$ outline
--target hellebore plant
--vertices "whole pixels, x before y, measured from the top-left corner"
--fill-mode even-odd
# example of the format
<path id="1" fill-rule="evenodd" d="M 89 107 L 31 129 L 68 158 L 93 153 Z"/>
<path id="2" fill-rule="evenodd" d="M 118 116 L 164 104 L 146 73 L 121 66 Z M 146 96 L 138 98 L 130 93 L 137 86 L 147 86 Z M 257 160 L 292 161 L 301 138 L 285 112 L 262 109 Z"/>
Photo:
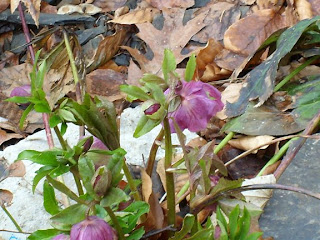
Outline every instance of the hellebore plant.
<path id="1" fill-rule="evenodd" d="M 162 69 L 164 77 L 163 79 L 155 75 L 149 74 L 145 75 L 140 81 L 142 87 L 121 85 L 121 90 L 127 94 L 129 100 L 139 99 L 144 101 L 142 107 L 143 113 L 133 136 L 138 137 L 150 131 L 156 126 L 162 122 L 165 140 L 165 158 L 166 180 L 168 215 L 168 225 L 176 225 L 175 214 L 175 189 L 173 173 L 167 170 L 172 167 L 172 153 L 171 133 L 176 132 L 175 123 L 177 124 L 178 128 L 182 130 L 187 129 L 194 132 L 199 131 L 205 128 L 210 120 L 216 113 L 222 109 L 224 105 L 221 101 L 221 95 L 219 91 L 209 84 L 192 80 L 196 66 L 195 55 L 191 56 L 187 64 L 186 73 L 182 81 L 174 71 L 177 67 L 173 53 L 169 50 L 165 50 L 165 54 Z M 150 163 L 150 157 L 148 165 L 154 162 Z"/>

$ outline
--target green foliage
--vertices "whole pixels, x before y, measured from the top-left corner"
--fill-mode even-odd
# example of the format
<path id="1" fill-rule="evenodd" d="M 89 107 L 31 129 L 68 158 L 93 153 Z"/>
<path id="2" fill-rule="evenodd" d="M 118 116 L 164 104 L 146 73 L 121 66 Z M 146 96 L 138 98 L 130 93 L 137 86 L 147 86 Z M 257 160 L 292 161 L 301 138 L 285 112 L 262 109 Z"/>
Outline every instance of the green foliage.
<path id="1" fill-rule="evenodd" d="M 61 233 L 61 231 L 56 229 L 48 229 L 44 230 L 38 230 L 32 233 L 27 239 L 30 240 L 50 240 L 57 235 Z"/>
<path id="2" fill-rule="evenodd" d="M 164 57 L 162 65 L 162 71 L 164 76 L 164 80 L 168 83 L 169 77 L 169 73 L 172 73 L 176 68 L 176 61 L 173 52 L 168 49 L 165 49 L 164 53 Z"/>
<path id="3" fill-rule="evenodd" d="M 56 199 L 54 189 L 48 182 L 49 181 L 44 181 L 43 190 L 43 204 L 46 211 L 52 215 L 57 214 L 60 210 L 58 203 Z"/>
<path id="4" fill-rule="evenodd" d="M 223 239 L 224 240 L 257 240 L 264 233 L 260 232 L 257 232 L 249 234 L 250 229 L 251 219 L 249 212 L 245 206 L 241 217 L 240 212 L 240 208 L 238 204 L 230 213 L 228 217 L 229 218 L 229 222 L 228 223 L 219 207 L 217 208 L 216 215 L 218 224 L 220 228 L 221 232 L 219 240 Z"/>
<path id="5" fill-rule="evenodd" d="M 185 80 L 188 82 L 192 80 L 196 67 L 196 61 L 195 54 L 192 54 L 189 59 L 187 63 L 186 69 L 185 72 Z"/>

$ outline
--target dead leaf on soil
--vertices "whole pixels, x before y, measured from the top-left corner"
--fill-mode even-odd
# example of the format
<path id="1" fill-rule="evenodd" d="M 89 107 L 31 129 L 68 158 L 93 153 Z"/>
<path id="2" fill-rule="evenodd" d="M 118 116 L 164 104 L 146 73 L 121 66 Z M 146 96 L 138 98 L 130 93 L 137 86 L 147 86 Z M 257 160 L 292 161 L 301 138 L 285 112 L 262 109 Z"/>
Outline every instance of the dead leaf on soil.
<path id="1" fill-rule="evenodd" d="M 161 12 L 157 9 L 153 8 L 147 8 L 143 9 L 135 10 L 115 18 L 109 22 L 121 24 L 137 24 L 141 23 L 150 22 L 151 23 L 156 15 L 157 15 Z"/>
<path id="2" fill-rule="evenodd" d="M 56 14 L 57 14 L 57 7 L 49 4 L 50 3 L 48 3 L 44 1 L 41 2 L 41 7 L 40 9 L 41 13 Z"/>
<path id="3" fill-rule="evenodd" d="M 311 3 L 312 9 L 314 16 L 319 15 L 320 15 L 320 7 L 319 0 L 309 0 L 310 5 Z"/>
<path id="4" fill-rule="evenodd" d="M 9 191 L 4 189 L 0 189 L 0 205 L 1 207 L 6 206 L 6 207 L 11 205 L 11 203 L 13 198 L 13 194 Z"/>
<path id="5" fill-rule="evenodd" d="M 16 138 L 16 139 L 23 138 L 23 136 L 19 134 L 15 133 L 8 133 L 5 131 L 1 129 L 0 130 L 0 147 L 2 144 L 3 143 L 11 139 Z"/>
<path id="6" fill-rule="evenodd" d="M 102 9 L 92 4 L 83 3 L 78 5 L 73 5 L 69 4 L 61 6 L 58 10 L 57 14 L 70 14 L 77 13 L 81 14 L 94 15 L 98 13 L 102 12 Z"/>
<path id="7" fill-rule="evenodd" d="M 126 2 L 126 0 L 111 0 L 113 1 L 107 0 L 94 0 L 93 4 L 98 7 L 102 9 L 103 13 L 104 12 L 114 11 L 123 6 Z"/>
<path id="8" fill-rule="evenodd" d="M 163 10 L 164 9 L 177 7 L 180 8 L 188 8 L 194 5 L 195 3 L 195 1 L 193 0 L 146 0 L 146 2 L 147 2 L 152 6 L 159 9 L 159 10 Z"/>
<path id="9" fill-rule="evenodd" d="M 89 94 L 93 95 L 106 96 L 109 101 L 113 101 L 124 98 L 124 96 L 120 91 L 119 86 L 125 83 L 126 76 L 123 74 L 110 69 L 97 69 L 92 72 L 86 76 L 86 89 Z"/>
<path id="10" fill-rule="evenodd" d="M 26 171 L 25 165 L 24 165 L 23 161 L 17 161 L 13 163 L 9 166 L 8 171 L 9 169 L 9 177 L 23 177 L 25 175 Z"/>
<path id="11" fill-rule="evenodd" d="M 109 61 L 118 51 L 119 50 L 119 46 L 122 44 L 126 37 L 127 36 L 128 28 L 124 27 L 120 27 L 116 32 L 116 33 L 110 36 L 105 37 L 99 44 L 98 48 L 92 62 L 87 66 L 87 72 L 90 72 Z"/>
<path id="12" fill-rule="evenodd" d="M 304 0 L 296 0 L 294 1 L 296 10 L 298 13 L 300 21 L 304 19 L 312 18 L 313 17 L 312 6 L 309 2 L 310 1 Z M 318 3 L 319 5 L 319 2 Z"/>
<path id="13" fill-rule="evenodd" d="M 33 19 L 36 25 L 39 26 L 40 7 L 41 1 L 42 0 L 11 0 L 11 13 L 13 13 L 16 9 L 18 6 L 20 1 L 25 5 Z"/>
<path id="14" fill-rule="evenodd" d="M 141 174 L 142 190 L 142 195 L 145 202 L 148 202 L 150 197 L 152 193 L 152 181 L 150 177 L 146 172 L 145 169 L 141 168 Z"/>
<path id="15" fill-rule="evenodd" d="M 260 136 L 244 136 L 237 139 L 233 139 L 228 142 L 230 145 L 237 148 L 246 151 L 255 148 L 260 145 L 265 144 L 269 142 L 275 138 L 276 137 L 266 135 L 262 135 Z M 260 148 L 261 149 L 265 149 L 270 145 L 266 145 Z M 256 154 L 258 150 L 255 151 L 251 153 Z"/>
<path id="16" fill-rule="evenodd" d="M 128 76 L 126 82 L 128 85 L 132 85 L 139 86 L 141 85 L 139 81 L 143 76 L 141 69 L 134 63 L 132 59 L 130 59 L 130 64 L 128 68 Z M 130 53 L 130 50 L 129 51 Z"/>
<path id="17" fill-rule="evenodd" d="M 223 39 L 226 30 L 234 23 L 240 19 L 241 13 L 239 8 L 237 5 L 225 2 L 213 2 L 201 8 L 193 14 L 196 16 L 201 13 L 209 10 L 207 17 L 203 20 L 206 26 L 195 35 L 192 38 L 192 40 L 200 42 L 205 43 L 211 38 L 216 39 L 214 40 L 219 41 Z"/>
<path id="18" fill-rule="evenodd" d="M 185 55 L 181 55 L 181 51 L 184 47 L 189 42 L 190 38 L 205 26 L 205 23 L 203 21 L 207 13 L 208 12 L 204 12 L 187 22 L 184 26 L 182 20 L 184 15 L 185 9 L 173 8 L 175 9 L 163 10 L 163 14 L 165 19 L 163 29 L 159 30 L 154 27 L 151 23 L 147 23 L 137 24 L 139 31 L 138 36 L 148 44 L 152 51 L 154 55 L 153 59 L 149 61 L 141 54 L 137 50 L 133 49 L 129 50 L 129 47 L 126 48 L 134 58 L 138 61 L 140 66 L 143 73 L 158 73 L 161 69 L 164 51 L 166 49 L 171 49 L 176 59 L 177 64 L 190 55 L 190 54 Z"/>
<path id="19" fill-rule="evenodd" d="M 227 102 L 232 103 L 236 102 L 238 99 L 240 95 L 240 91 L 243 85 L 243 83 L 233 83 L 229 85 L 225 88 L 225 89 L 221 94 L 221 100 L 225 106 Z M 224 106 L 224 109 L 216 114 L 216 117 L 223 120 L 227 118 L 226 112 L 226 108 Z"/>
<path id="20" fill-rule="evenodd" d="M 288 25 L 286 24 L 285 17 L 281 15 L 273 9 L 266 9 L 264 10 L 260 10 L 246 17 L 241 19 L 229 27 L 224 36 L 224 42 L 225 48 L 229 49 L 234 52 L 242 54 L 246 56 L 253 54 L 270 35 L 280 29 L 287 27 Z"/>
<path id="21" fill-rule="evenodd" d="M 10 0 L 2 0 L 0 3 L 0 13 L 8 8 L 10 4 Z"/>

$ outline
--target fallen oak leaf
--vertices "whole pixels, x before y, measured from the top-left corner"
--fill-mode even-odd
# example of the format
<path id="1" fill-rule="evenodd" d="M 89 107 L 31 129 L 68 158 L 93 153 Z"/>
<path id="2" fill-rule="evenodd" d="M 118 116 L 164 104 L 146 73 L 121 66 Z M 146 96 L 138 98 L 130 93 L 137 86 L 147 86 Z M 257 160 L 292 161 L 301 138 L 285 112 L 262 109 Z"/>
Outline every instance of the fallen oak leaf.
<path id="1" fill-rule="evenodd" d="M 185 10 L 183 9 L 173 8 L 175 9 L 169 9 L 163 10 L 163 14 L 165 19 L 163 28 L 160 30 L 156 29 L 151 23 L 136 24 L 140 32 L 137 35 L 143 40 L 147 43 L 153 52 L 154 56 L 152 60 L 150 61 L 136 50 L 125 47 L 130 53 L 138 62 L 141 68 L 142 72 L 157 73 L 161 69 L 164 51 L 166 49 L 171 49 L 176 59 L 177 64 L 179 63 L 191 54 L 181 55 L 181 51 L 184 47 L 188 43 L 192 36 L 202 29 L 206 25 L 203 21 L 208 11 L 200 14 L 188 22 L 184 26 L 182 21 L 183 19 Z"/>
<path id="2" fill-rule="evenodd" d="M 39 26 L 40 7 L 41 1 L 42 0 L 11 0 L 10 4 L 11 8 L 11 13 L 13 13 L 16 9 L 18 6 L 20 2 L 24 3 L 29 12 L 33 19 L 36 25 Z"/>
<path id="3" fill-rule="evenodd" d="M 152 22 L 155 16 L 161 12 L 157 9 L 153 8 L 147 8 L 143 9 L 135 10 L 115 18 L 114 19 L 109 21 L 109 22 L 121 24 L 136 24 L 148 22 Z"/>
<path id="4" fill-rule="evenodd" d="M 173 8 L 177 7 L 184 8 L 188 8 L 194 5 L 195 3 L 195 1 L 193 0 L 146 0 L 150 5 L 161 10 L 168 8 Z"/>

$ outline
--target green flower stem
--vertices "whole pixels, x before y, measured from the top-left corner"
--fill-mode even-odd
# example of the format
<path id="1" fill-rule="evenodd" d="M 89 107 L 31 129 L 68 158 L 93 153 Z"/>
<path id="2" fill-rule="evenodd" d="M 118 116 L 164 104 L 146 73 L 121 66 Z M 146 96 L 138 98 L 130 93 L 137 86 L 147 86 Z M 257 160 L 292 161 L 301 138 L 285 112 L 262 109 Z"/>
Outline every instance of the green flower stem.
<path id="1" fill-rule="evenodd" d="M 267 163 L 260 171 L 257 176 L 262 176 L 263 172 L 267 169 L 266 168 L 278 161 L 286 152 L 290 145 L 293 141 L 298 139 L 300 137 L 297 137 L 290 139 L 286 144 L 282 146 L 278 152 L 278 153 L 275 154 Z"/>
<path id="2" fill-rule="evenodd" d="M 125 176 L 127 180 L 131 191 L 133 195 L 135 201 L 141 201 L 141 199 L 138 191 L 131 174 L 129 169 L 126 163 L 126 161 L 125 160 L 122 168 Z"/>
<path id="3" fill-rule="evenodd" d="M 10 219 L 20 233 L 21 233 L 23 232 L 21 228 L 14 218 L 7 209 L 4 205 L 1 205 L 1 207 L 6 214 Z"/>
<path id="4" fill-rule="evenodd" d="M 118 239 L 121 240 L 125 240 L 124 234 L 122 229 L 114 213 L 110 207 L 107 207 L 105 208 L 112 221 L 115 228 L 118 234 Z"/>
<path id="5" fill-rule="evenodd" d="M 168 217 L 167 221 L 168 225 L 172 225 L 176 226 L 175 201 L 175 189 L 174 178 L 174 174 L 166 171 L 165 176 L 166 174 L 166 181 L 167 201 L 168 213 Z M 171 134 L 169 122 L 167 117 L 164 118 L 163 124 L 165 139 L 165 161 L 164 165 L 166 170 L 171 167 L 172 163 L 172 147 Z"/>
<path id="6" fill-rule="evenodd" d="M 77 202 L 78 203 L 86 205 L 89 204 L 86 201 L 80 198 L 64 184 L 52 178 L 48 175 L 46 177 L 49 183 L 55 188 L 66 195 L 71 199 Z"/>
<path id="7" fill-rule="evenodd" d="M 298 67 L 295 69 L 280 82 L 275 86 L 274 90 L 275 92 L 279 90 L 292 78 L 307 66 L 311 64 L 314 61 L 320 57 L 319 55 L 316 55 L 306 61 Z"/>
<path id="8" fill-rule="evenodd" d="M 217 154 L 228 142 L 228 141 L 232 139 L 235 133 L 234 132 L 230 132 L 218 145 L 214 150 L 214 153 Z"/>
<path id="9" fill-rule="evenodd" d="M 74 167 L 71 167 L 70 172 L 72 173 L 74 180 L 75 181 L 78 192 L 78 193 L 80 196 L 84 194 L 83 188 L 80 180 L 79 173 L 76 166 L 72 166 Z"/>
<path id="10" fill-rule="evenodd" d="M 164 132 L 163 128 L 162 128 L 159 133 L 154 142 L 151 148 L 150 152 L 146 169 L 146 173 L 151 177 L 155 161 L 157 151 L 159 147 L 159 144 L 158 146 L 157 141 L 162 141 L 162 140 L 164 136 Z"/>
<path id="11" fill-rule="evenodd" d="M 59 129 L 56 125 L 54 128 L 54 130 L 59 141 L 61 145 L 63 150 L 67 150 L 68 148 L 68 146 L 66 142 L 63 138 Z"/>

